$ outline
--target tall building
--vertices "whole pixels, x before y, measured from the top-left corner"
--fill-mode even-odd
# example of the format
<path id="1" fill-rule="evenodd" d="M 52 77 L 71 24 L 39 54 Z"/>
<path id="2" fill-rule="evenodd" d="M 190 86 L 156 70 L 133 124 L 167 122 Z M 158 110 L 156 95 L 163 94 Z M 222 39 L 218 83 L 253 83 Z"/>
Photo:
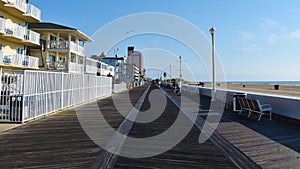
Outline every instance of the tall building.
<path id="1" fill-rule="evenodd" d="M 61 71 L 75 73 L 84 73 L 84 67 L 85 57 L 84 46 L 86 42 L 91 42 L 92 40 L 91 38 L 80 31 L 74 28 L 52 23 L 41 22 L 39 23 L 29 23 L 28 27 L 33 30 L 40 33 L 41 45 L 36 47 L 30 48 L 30 53 L 35 56 L 41 58 L 40 64 L 42 70 Z"/>
<path id="2" fill-rule="evenodd" d="M 41 10 L 34 6 L 35 5 L 28 4 L 28 0 L 0 0 L 0 68 L 5 69 L 39 69 L 39 58 L 28 55 L 28 47 L 35 46 L 40 44 L 40 34 L 28 28 L 28 22 L 39 22 L 41 17 Z"/>
<path id="3" fill-rule="evenodd" d="M 134 47 L 130 46 L 128 48 L 128 53 L 127 64 L 134 65 L 139 69 L 139 73 L 142 75 L 146 74 L 145 73 L 144 64 L 144 59 L 142 53 L 139 51 L 134 51 Z"/>

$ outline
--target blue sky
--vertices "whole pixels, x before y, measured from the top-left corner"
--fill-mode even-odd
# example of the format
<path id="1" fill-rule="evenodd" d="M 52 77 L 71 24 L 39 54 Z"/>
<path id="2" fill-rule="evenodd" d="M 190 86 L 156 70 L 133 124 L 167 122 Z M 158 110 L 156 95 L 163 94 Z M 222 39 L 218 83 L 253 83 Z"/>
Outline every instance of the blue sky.
<path id="1" fill-rule="evenodd" d="M 225 76 L 228 81 L 234 80 L 238 81 L 277 80 L 300 80 L 300 2 L 295 0 L 283 1 L 276 1 L 266 0 L 262 1 L 254 0 L 248 1 L 232 0 L 228 1 L 214 0 L 198 0 L 182 1 L 166 0 L 162 1 L 156 0 L 133 0 L 127 1 L 117 0 L 105 1 L 87 0 L 83 1 L 65 0 L 53 0 L 49 1 L 31 0 L 29 2 L 39 7 L 42 11 L 42 21 L 48 22 L 53 22 L 77 28 L 86 34 L 91 36 L 99 29 L 118 18 L 137 13 L 148 12 L 161 12 L 177 16 L 186 20 L 194 25 L 204 33 L 208 40 L 210 40 L 210 35 L 208 31 L 213 25 L 217 30 L 216 35 L 216 49 L 224 69 Z M 169 51 L 175 55 L 189 56 L 192 55 L 190 51 L 177 42 L 164 37 L 145 35 L 147 36 L 131 37 L 116 45 L 120 48 L 119 54 L 126 54 L 126 45 L 134 45 L 137 50 L 146 51 L 151 48 L 161 48 Z M 199 68 L 199 72 L 205 73 L 196 73 L 196 80 L 208 80 L 209 76 L 205 74 L 207 70 L 202 67 L 200 62 L 199 67 L 192 64 L 195 61 L 191 58 L 185 57 L 185 63 L 186 67 L 192 67 L 193 71 Z M 171 62 L 164 65 L 159 65 L 161 70 L 168 69 L 170 64 L 174 65 L 174 76 L 178 76 L 178 63 L 174 57 Z M 153 65 L 154 60 L 145 57 L 147 67 L 147 61 Z M 110 50 L 108 54 L 113 53 Z"/>

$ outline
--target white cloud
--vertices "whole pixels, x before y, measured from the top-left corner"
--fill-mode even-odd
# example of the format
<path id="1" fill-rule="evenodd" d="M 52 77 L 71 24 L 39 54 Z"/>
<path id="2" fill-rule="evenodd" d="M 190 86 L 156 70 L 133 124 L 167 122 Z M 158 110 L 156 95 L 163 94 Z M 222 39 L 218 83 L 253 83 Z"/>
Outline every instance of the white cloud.
<path id="1" fill-rule="evenodd" d="M 281 39 L 282 38 L 277 35 L 273 35 L 275 34 L 271 35 L 268 37 L 269 44 L 270 43 L 274 43 Z"/>
<path id="2" fill-rule="evenodd" d="M 251 44 L 250 46 L 244 47 L 242 49 L 243 51 L 248 53 L 253 52 L 257 52 L 263 50 L 256 44 Z"/>
<path id="3" fill-rule="evenodd" d="M 300 29 L 297 29 L 296 31 L 289 33 L 288 37 L 286 38 L 291 39 L 300 39 Z"/>
<path id="4" fill-rule="evenodd" d="M 253 37 L 252 33 L 244 31 L 239 30 L 235 31 L 241 36 L 242 36 L 242 39 L 245 40 L 249 40 L 253 39 Z"/>
<path id="5" fill-rule="evenodd" d="M 262 18 L 260 21 L 260 27 L 263 28 L 278 28 L 279 26 L 278 22 L 274 20 L 265 18 Z"/>
<path id="6" fill-rule="evenodd" d="M 294 40 L 300 40 L 300 29 L 298 29 L 292 32 L 281 35 L 277 35 L 273 34 L 268 37 L 268 42 L 271 43 L 275 43 L 279 41 Z"/>

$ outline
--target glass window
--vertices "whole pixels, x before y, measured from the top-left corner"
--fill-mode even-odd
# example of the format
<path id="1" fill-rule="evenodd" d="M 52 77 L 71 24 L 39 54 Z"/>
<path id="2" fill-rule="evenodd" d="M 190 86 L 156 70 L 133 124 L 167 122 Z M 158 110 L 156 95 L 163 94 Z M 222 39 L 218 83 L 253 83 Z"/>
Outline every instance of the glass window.
<path id="1" fill-rule="evenodd" d="M 48 59 L 49 59 L 50 62 L 54 62 L 55 60 L 55 56 L 49 55 Z"/>

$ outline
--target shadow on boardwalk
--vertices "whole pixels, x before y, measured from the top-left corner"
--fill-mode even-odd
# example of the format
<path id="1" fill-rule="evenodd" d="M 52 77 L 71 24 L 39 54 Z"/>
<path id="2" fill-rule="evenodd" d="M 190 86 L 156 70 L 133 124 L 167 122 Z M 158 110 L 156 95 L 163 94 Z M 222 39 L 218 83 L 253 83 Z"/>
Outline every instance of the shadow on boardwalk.
<path id="1" fill-rule="evenodd" d="M 258 117 L 258 114 L 252 113 L 250 118 L 247 117 L 247 113 L 240 114 L 231 110 L 227 110 L 225 109 L 223 113 L 221 121 L 216 131 L 220 134 L 234 146 L 240 150 L 257 164 L 264 168 L 300 168 L 300 127 L 299 123 L 295 124 L 277 117 L 270 121 L 267 116 L 263 116 L 262 121 L 257 121 Z M 200 110 L 198 114 L 201 118 L 206 119 L 210 108 L 210 98 L 201 95 L 199 104 Z M 174 98 L 180 99 L 180 97 L 173 94 Z M 170 93 L 172 93 L 169 89 L 165 89 Z"/>

